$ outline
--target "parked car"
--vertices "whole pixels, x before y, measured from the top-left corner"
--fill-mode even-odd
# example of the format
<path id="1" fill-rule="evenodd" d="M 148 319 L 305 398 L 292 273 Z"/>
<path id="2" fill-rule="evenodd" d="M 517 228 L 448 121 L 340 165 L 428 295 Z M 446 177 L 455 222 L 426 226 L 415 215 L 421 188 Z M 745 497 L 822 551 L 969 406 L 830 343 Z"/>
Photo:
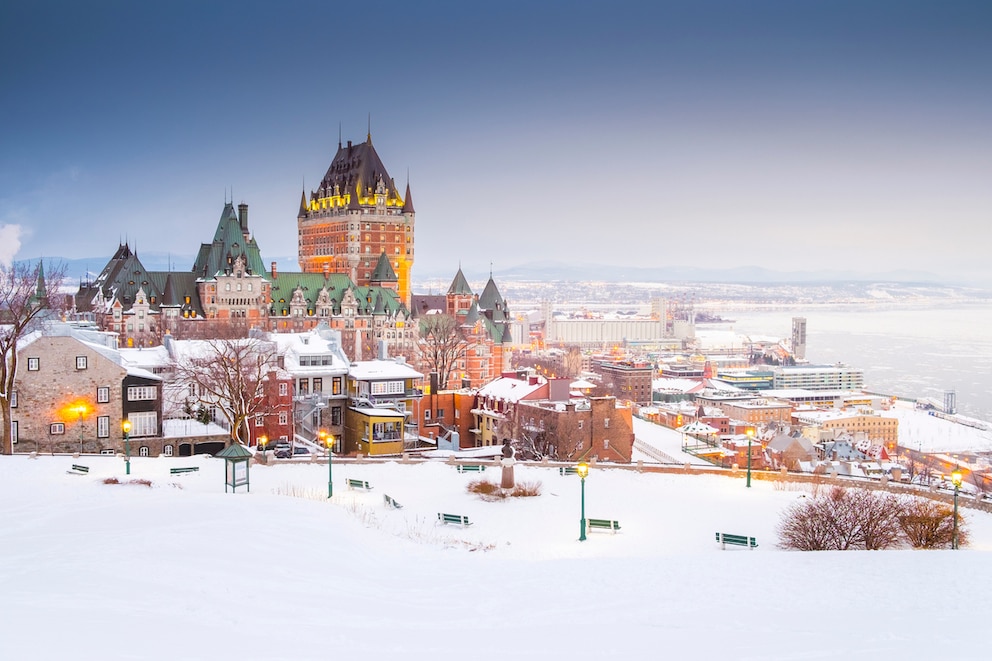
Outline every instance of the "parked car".
<path id="1" fill-rule="evenodd" d="M 274 454 L 275 458 L 292 458 L 292 449 L 289 443 L 279 442 L 281 443 L 277 443 L 274 449 Z"/>
<path id="2" fill-rule="evenodd" d="M 301 446 L 295 446 L 292 451 L 293 456 L 306 455 L 310 455 L 311 453 L 309 449 L 305 447 Z"/>

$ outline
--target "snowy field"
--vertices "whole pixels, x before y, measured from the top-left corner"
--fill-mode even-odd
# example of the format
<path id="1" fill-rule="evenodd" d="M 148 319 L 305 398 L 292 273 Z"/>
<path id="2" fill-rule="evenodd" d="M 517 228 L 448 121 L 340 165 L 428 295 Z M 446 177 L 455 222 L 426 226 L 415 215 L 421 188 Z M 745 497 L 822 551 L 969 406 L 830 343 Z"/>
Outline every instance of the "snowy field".
<path id="1" fill-rule="evenodd" d="M 549 468 L 517 466 L 517 482 L 541 482 L 542 494 L 534 498 L 487 504 L 466 492 L 465 485 L 479 476 L 461 474 L 446 464 L 335 464 L 333 501 L 326 500 L 327 465 L 253 466 L 251 491 L 224 494 L 222 459 L 134 458 L 131 478 L 151 479 L 152 486 L 102 484 L 105 477 L 125 479 L 123 460 L 111 457 L 0 457 L 1 530 L 0 563 L 0 659 L 462 659 L 886 659 L 988 659 L 987 646 L 977 638 L 989 621 L 985 595 L 992 591 L 992 516 L 967 510 L 972 546 L 959 551 L 787 552 L 776 548 L 775 528 L 782 510 L 804 493 L 759 481 L 747 490 L 742 477 L 664 475 L 594 468 L 586 481 L 587 515 L 619 520 L 621 533 L 592 533 L 579 543 L 580 480 Z M 759 549 L 721 548 L 713 539 L 716 531 L 757 536 Z M 435 524 L 438 511 L 467 515 L 474 524 L 466 529 Z M 346 478 L 369 480 L 372 492 L 347 491 Z M 200 472 L 170 477 L 169 467 L 199 465 Z M 66 474 L 72 462 L 90 466 L 87 477 Z M 405 505 L 400 511 L 384 508 L 383 493 Z M 483 476 L 499 479 L 492 467 Z"/>

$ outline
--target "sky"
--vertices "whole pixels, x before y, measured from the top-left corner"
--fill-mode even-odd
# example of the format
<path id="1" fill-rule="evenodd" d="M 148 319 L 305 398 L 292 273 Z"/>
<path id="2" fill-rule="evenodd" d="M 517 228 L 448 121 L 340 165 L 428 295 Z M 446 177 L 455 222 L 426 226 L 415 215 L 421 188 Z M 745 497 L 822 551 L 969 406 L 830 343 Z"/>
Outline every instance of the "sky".
<path id="1" fill-rule="evenodd" d="M 992 241 L 992 6 L 982 1 L 837 1 L 555 2 L 382 2 L 356 7 L 319 1 L 137 3 L 123 0 L 41 1 L 0 5 L 0 258 L 109 256 L 123 239 L 143 252 L 171 253 L 191 263 L 200 242 L 209 241 L 226 199 L 250 204 L 250 224 L 266 261 L 296 255 L 296 219 L 301 191 L 317 187 L 340 139 L 362 141 L 369 130 L 379 155 L 402 191 L 409 180 L 417 212 L 415 281 L 419 272 L 487 271 L 543 261 L 598 266 L 760 266 L 782 272 L 836 268 L 882 273 L 906 268 L 961 282 L 992 283 L 987 247 Z"/>
<path id="2" fill-rule="evenodd" d="M 0 654 L 3 658 L 206 659 L 460 659 L 533 659 L 827 659 L 932 658 L 985 659 L 988 653 L 964 633 L 985 631 L 988 610 L 980 606 L 992 583 L 987 567 L 992 546 L 992 515 L 962 506 L 971 542 L 959 551 L 791 552 L 778 549 L 776 528 L 785 509 L 812 492 L 755 479 L 748 490 L 742 477 L 660 474 L 592 467 L 584 485 L 587 516 L 618 520 L 620 533 L 594 532 L 578 542 L 582 497 L 579 479 L 550 468 L 516 465 L 517 483 L 540 484 L 540 496 L 487 504 L 468 493 L 465 486 L 479 474 L 460 474 L 446 463 L 334 463 L 334 498 L 326 500 L 327 464 L 253 466 L 250 491 L 225 494 L 223 461 L 216 458 L 133 458 L 129 477 L 122 458 L 100 456 L 14 457 L 0 461 L 0 494 L 11 506 L 0 509 L 5 544 L 0 545 Z M 715 532 L 755 536 L 757 549 L 718 546 Z M 436 524 L 438 511 L 466 515 L 473 524 L 466 529 Z M 369 481 L 370 492 L 346 489 L 347 478 Z M 148 480 L 152 485 L 102 483 L 106 478 Z M 171 477 L 169 467 L 198 466 L 197 472 Z M 66 474 L 73 463 L 90 467 L 87 476 Z M 400 511 L 384 507 L 383 493 L 402 504 Z"/>

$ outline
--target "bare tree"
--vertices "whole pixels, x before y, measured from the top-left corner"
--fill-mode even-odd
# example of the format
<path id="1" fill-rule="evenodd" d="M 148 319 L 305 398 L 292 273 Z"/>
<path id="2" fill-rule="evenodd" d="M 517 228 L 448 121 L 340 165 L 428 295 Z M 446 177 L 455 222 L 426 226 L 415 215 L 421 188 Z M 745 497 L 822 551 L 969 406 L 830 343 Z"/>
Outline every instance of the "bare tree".
<path id="1" fill-rule="evenodd" d="M 26 335 L 35 329 L 47 311 L 60 312 L 60 291 L 66 270 L 64 265 L 49 266 L 47 274 L 40 261 L 36 268 L 26 262 L 14 263 L 10 266 L 0 263 L 0 407 L 3 423 L 1 453 L 10 455 L 13 451 L 11 403 L 18 368 L 17 345 Z"/>
<path id="2" fill-rule="evenodd" d="M 787 509 L 778 527 L 781 547 L 798 550 L 842 550 L 859 549 L 876 550 L 895 547 L 902 542 L 900 520 L 904 510 L 904 504 L 892 494 L 864 489 L 849 489 L 835 487 L 823 494 L 805 498 Z"/>
<path id="3" fill-rule="evenodd" d="M 431 372 L 436 372 L 439 377 L 439 383 L 442 389 L 447 387 L 451 374 L 458 362 L 466 357 L 467 349 L 467 344 L 462 336 L 457 319 L 451 315 L 443 314 L 429 314 L 420 318 L 420 337 L 419 342 L 421 355 L 424 366 Z"/>
<path id="4" fill-rule="evenodd" d="M 930 549 L 950 547 L 953 537 L 953 508 L 949 505 L 922 498 L 913 498 L 908 500 L 899 519 L 900 526 L 906 538 L 914 548 Z M 967 534 L 961 515 L 958 515 L 958 543 L 964 545 L 967 540 Z"/>
<path id="5" fill-rule="evenodd" d="M 189 409 L 199 411 L 201 407 L 216 406 L 230 425 L 232 440 L 248 446 L 250 439 L 249 423 L 254 416 L 271 414 L 265 391 L 265 379 L 276 366 L 276 348 L 274 344 L 255 339 L 238 340 L 234 339 L 216 339 L 197 342 L 195 346 L 200 351 L 180 357 L 177 362 L 176 377 L 179 382 L 190 385 Z"/>

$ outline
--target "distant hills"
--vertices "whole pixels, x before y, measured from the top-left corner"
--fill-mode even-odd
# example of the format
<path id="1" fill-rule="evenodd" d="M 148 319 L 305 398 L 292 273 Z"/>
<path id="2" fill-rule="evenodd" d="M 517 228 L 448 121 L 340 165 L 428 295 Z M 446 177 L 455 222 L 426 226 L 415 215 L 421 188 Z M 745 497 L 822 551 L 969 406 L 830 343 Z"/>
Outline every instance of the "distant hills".
<path id="1" fill-rule="evenodd" d="M 573 282 L 618 282 L 781 284 L 824 284 L 846 282 L 885 282 L 911 284 L 933 284 L 967 286 L 975 283 L 960 283 L 927 271 L 907 269 L 875 273 L 836 270 L 778 271 L 756 266 L 721 269 L 717 268 L 660 266 L 656 267 L 637 267 L 602 264 L 576 264 L 553 261 L 538 261 L 492 271 L 498 281 L 538 282 L 568 281 Z M 75 283 L 85 277 L 95 278 L 110 259 L 110 255 L 73 259 L 45 257 L 46 264 L 64 262 L 67 266 L 67 277 Z M 192 268 L 196 256 L 153 252 L 138 254 L 147 269 L 155 271 L 187 271 Z M 450 265 L 437 268 L 417 263 L 413 281 L 449 280 L 455 275 Z M 300 270 L 296 257 L 275 257 L 279 270 L 287 272 Z M 485 280 L 489 275 L 489 270 L 463 266 L 463 272 L 470 280 Z"/>

